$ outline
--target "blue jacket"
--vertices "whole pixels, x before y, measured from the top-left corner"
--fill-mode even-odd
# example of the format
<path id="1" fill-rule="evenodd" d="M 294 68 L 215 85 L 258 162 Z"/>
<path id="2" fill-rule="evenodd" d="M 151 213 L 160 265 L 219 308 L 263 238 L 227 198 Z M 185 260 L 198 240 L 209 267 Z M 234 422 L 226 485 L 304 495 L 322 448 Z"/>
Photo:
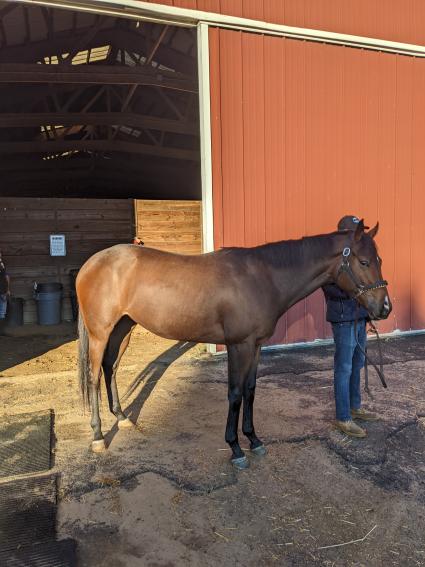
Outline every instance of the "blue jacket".
<path id="1" fill-rule="evenodd" d="M 360 320 L 369 318 L 369 314 L 367 310 L 354 299 L 353 299 L 344 291 L 335 284 L 330 284 L 322 287 L 326 299 L 327 307 L 326 320 L 331 323 L 344 322 L 350 322 L 355 321 L 356 317 Z"/>

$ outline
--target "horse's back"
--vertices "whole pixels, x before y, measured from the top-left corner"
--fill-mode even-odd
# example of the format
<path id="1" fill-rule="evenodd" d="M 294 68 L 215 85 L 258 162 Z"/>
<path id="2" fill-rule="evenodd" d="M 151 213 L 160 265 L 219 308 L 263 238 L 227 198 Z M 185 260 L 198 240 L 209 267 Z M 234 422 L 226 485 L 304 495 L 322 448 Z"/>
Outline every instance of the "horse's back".
<path id="1" fill-rule="evenodd" d="M 183 255 L 150 248 L 124 244 L 114 246 L 98 253 L 88 260 L 81 270 L 77 282 L 77 291 L 80 301 L 102 305 L 105 321 L 125 314 L 141 325 L 159 335 L 169 338 L 214 342 L 224 342 L 229 329 L 237 324 L 244 327 L 254 325 L 259 308 L 262 301 L 257 280 L 253 280 L 252 270 L 245 259 L 225 250 L 202 255 Z"/>

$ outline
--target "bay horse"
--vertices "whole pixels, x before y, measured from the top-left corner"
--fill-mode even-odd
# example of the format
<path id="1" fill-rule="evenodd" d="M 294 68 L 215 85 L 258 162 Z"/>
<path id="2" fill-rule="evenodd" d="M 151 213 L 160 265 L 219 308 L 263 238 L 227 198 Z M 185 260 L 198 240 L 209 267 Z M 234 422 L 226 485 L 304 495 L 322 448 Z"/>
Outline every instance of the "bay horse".
<path id="1" fill-rule="evenodd" d="M 228 397 L 229 407 L 225 438 L 232 451 L 232 462 L 236 468 L 247 468 L 248 461 L 238 442 L 238 428 L 240 408 L 243 399 L 242 433 L 249 439 L 251 451 L 259 455 L 265 454 L 265 447 L 254 430 L 253 411 L 257 369 L 261 345 L 270 338 L 280 317 L 293 305 L 327 283 L 335 282 L 367 308 L 372 319 L 387 319 L 392 307 L 381 271 L 381 263 L 374 240 L 379 224 L 367 233 L 362 220 L 355 231 L 347 230 L 293 240 L 272 243 L 250 248 L 227 248 L 200 255 L 181 255 L 129 244 L 117 245 L 94 254 L 81 268 L 76 283 L 79 306 L 79 377 L 83 398 L 92 410 L 91 424 L 94 434 L 92 450 L 98 453 L 106 448 L 102 433 L 99 412 L 99 385 L 102 369 L 105 378 L 110 410 L 117 417 L 119 429 L 133 426 L 121 409 L 116 381 L 116 373 L 121 358 L 129 342 L 131 332 L 136 324 L 162 337 L 175 340 L 226 345 L 228 360 Z"/>

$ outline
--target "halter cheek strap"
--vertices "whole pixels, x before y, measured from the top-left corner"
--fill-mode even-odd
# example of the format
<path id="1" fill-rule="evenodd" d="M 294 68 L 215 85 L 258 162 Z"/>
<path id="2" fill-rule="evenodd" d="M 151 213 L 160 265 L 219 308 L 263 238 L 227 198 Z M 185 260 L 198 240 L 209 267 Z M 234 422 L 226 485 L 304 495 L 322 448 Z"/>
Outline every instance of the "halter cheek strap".
<path id="1" fill-rule="evenodd" d="M 337 280 L 340 275 L 344 271 L 350 278 L 354 284 L 356 288 L 356 292 L 353 298 L 357 299 L 365 293 L 376 289 L 385 288 L 389 283 L 385 280 L 378 280 L 374 283 L 369 285 L 365 285 L 359 282 L 352 270 L 349 262 L 349 258 L 351 254 L 351 247 L 344 247 L 342 254 L 342 261 L 337 274 Z"/>
<path id="2" fill-rule="evenodd" d="M 342 272 L 345 272 L 353 282 L 357 291 L 353 298 L 357 299 L 365 293 L 372 290 L 386 287 L 389 283 L 385 280 L 377 280 L 374 284 L 364 285 L 359 282 L 352 270 L 349 262 L 349 258 L 351 254 L 351 250 L 349 247 L 345 247 L 342 253 L 342 262 L 337 274 L 337 279 Z M 357 302 L 357 308 L 354 326 L 355 327 L 354 331 L 357 345 L 362 353 L 365 357 L 365 391 L 371 396 L 368 383 L 368 369 L 367 364 L 370 363 L 376 371 L 384 388 L 387 388 L 387 386 L 384 374 L 382 353 L 379 334 L 375 326 L 370 322 L 372 328 L 377 337 L 380 361 L 379 367 L 371 361 L 367 353 L 367 346 L 364 350 L 358 340 L 357 333 L 358 313 L 359 305 Z"/>

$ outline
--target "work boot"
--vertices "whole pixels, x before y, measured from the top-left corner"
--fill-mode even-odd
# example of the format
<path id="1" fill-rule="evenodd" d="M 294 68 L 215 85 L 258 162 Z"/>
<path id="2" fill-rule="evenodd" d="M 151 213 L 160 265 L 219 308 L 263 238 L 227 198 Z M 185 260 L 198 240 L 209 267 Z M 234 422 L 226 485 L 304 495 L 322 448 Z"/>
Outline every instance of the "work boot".
<path id="1" fill-rule="evenodd" d="M 338 429 L 345 434 L 354 437 L 363 438 L 367 436 L 367 432 L 359 426 L 352 421 L 353 420 L 341 421 L 337 420 L 335 423 L 337 428 Z"/>
<path id="2" fill-rule="evenodd" d="M 353 409 L 351 410 L 351 414 L 353 419 L 357 419 L 365 421 L 375 421 L 379 420 L 379 418 L 375 413 L 369 412 L 362 408 L 358 408 L 360 409 Z"/>

